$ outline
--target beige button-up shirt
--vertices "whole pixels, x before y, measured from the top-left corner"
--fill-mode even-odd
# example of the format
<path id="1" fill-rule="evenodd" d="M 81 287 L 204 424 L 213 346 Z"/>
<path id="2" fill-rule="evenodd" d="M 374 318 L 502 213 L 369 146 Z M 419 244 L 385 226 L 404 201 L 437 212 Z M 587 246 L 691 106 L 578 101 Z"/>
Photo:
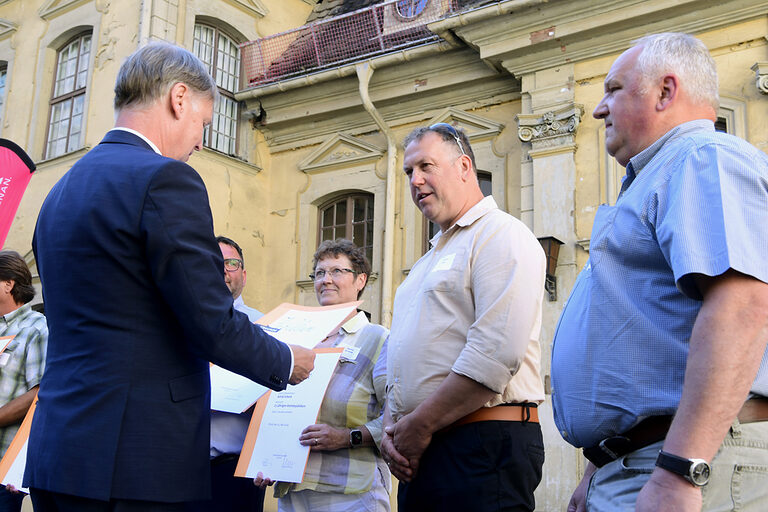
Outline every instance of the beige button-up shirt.
<path id="1" fill-rule="evenodd" d="M 445 232 L 438 233 L 431 241 L 432 247 L 413 267 L 396 292 L 387 364 L 388 405 L 394 421 L 412 411 L 436 390 L 451 371 L 472 379 L 498 393 L 486 406 L 515 402 L 540 402 L 545 398 L 540 371 L 540 350 L 539 339 L 545 270 L 545 256 L 537 239 L 521 221 L 498 209 L 493 197 L 489 196 L 480 201 Z"/>

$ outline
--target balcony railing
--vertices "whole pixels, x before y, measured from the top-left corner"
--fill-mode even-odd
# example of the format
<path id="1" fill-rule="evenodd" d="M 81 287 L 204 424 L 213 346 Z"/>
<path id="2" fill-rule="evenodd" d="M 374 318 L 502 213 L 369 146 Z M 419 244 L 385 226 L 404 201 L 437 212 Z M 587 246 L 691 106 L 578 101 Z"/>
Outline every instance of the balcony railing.
<path id="1" fill-rule="evenodd" d="M 473 2 L 466 0 L 391 0 L 349 13 L 326 19 L 288 31 L 246 43 L 240 45 L 243 75 L 243 89 L 255 87 L 332 67 L 436 40 L 438 36 L 427 29 L 427 24 L 457 12 L 463 6 Z"/>

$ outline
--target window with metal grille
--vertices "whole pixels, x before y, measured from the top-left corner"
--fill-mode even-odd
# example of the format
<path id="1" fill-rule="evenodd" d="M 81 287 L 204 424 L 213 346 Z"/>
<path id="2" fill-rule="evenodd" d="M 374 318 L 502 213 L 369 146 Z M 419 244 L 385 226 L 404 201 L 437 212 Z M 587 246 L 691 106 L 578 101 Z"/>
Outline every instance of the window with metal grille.
<path id="1" fill-rule="evenodd" d="M 325 240 L 333 240 L 339 238 L 346 238 L 365 250 L 366 255 L 371 262 L 372 258 L 374 211 L 374 196 L 370 194 L 355 194 L 341 198 L 337 198 L 319 208 L 319 221 L 318 244 Z"/>
<path id="2" fill-rule="evenodd" d="M 240 50 L 234 40 L 212 26 L 197 23 L 194 28 L 193 51 L 207 67 L 216 82 L 220 93 L 215 106 L 211 125 L 205 131 L 204 142 L 206 146 L 230 155 L 235 155 L 237 151 L 237 136 L 238 104 L 234 98 L 234 94 L 239 85 L 240 63 Z"/>
<path id="3" fill-rule="evenodd" d="M 83 142 L 83 118 L 91 49 L 91 33 L 84 33 L 77 36 L 64 45 L 57 53 L 56 69 L 50 106 L 48 129 L 46 140 L 45 158 L 52 158 L 80 148 Z"/>
<path id="4" fill-rule="evenodd" d="M 0 60 L 0 133 L 2 130 L 2 124 L 4 112 L 5 102 L 6 81 L 7 75 L 7 63 Z"/>
<path id="5" fill-rule="evenodd" d="M 429 241 L 436 235 L 440 228 L 437 224 L 424 217 L 424 226 L 423 253 L 425 253 L 430 249 L 430 245 Z M 484 197 L 487 196 L 492 195 L 492 174 L 484 171 L 478 171 L 477 174 L 479 185 Z"/>

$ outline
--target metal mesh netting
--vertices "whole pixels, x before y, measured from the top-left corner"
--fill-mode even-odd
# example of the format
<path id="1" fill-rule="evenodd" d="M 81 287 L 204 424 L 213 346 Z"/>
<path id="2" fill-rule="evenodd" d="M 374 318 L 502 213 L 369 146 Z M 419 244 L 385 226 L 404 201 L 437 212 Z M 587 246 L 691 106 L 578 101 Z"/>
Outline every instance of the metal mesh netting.
<path id="1" fill-rule="evenodd" d="M 240 45 L 243 71 L 243 89 L 258 86 L 370 56 L 384 53 L 438 39 L 437 35 L 429 31 L 426 24 L 450 15 L 469 2 L 458 0 L 391 0 L 346 14 L 323 20 L 295 29 Z"/>

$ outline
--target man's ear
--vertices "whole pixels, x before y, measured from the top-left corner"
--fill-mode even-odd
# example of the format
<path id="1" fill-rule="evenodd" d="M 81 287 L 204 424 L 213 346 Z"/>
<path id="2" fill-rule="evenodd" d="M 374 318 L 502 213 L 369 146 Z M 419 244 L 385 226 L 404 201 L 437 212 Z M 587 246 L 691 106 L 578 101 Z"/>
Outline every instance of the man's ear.
<path id="1" fill-rule="evenodd" d="M 662 111 L 667 109 L 676 101 L 679 91 L 679 80 L 677 76 L 673 74 L 667 74 L 661 78 L 660 84 L 659 97 L 656 106 L 656 111 Z"/>
<path id="2" fill-rule="evenodd" d="M 472 162 L 471 158 L 467 155 L 463 155 L 459 157 L 460 170 L 460 174 L 462 181 L 466 181 L 471 178 L 474 174 L 472 167 Z"/>
<path id="3" fill-rule="evenodd" d="M 171 109 L 177 119 L 180 118 L 186 105 L 186 100 L 189 94 L 189 88 L 183 82 L 177 82 L 171 87 L 170 92 Z"/>

